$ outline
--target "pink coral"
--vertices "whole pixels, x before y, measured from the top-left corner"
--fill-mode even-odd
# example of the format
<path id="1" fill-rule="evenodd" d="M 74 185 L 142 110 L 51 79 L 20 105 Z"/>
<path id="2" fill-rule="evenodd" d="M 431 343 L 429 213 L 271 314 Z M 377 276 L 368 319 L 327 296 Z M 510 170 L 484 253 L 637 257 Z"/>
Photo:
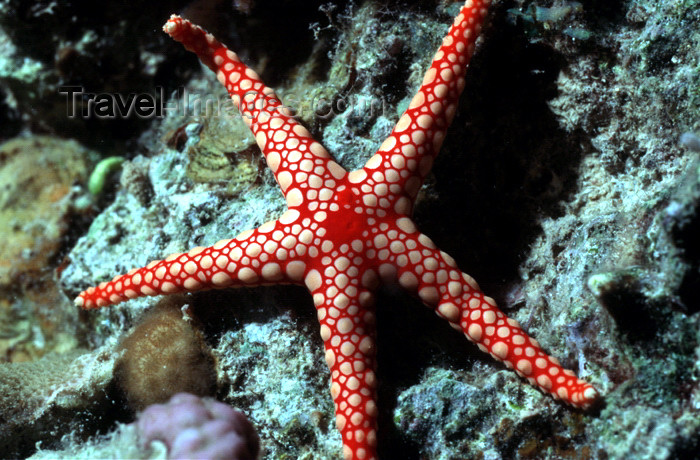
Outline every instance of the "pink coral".
<path id="1" fill-rule="evenodd" d="M 253 426 L 242 413 L 225 404 L 209 398 L 202 398 L 186 393 L 178 393 L 165 404 L 153 404 L 141 413 L 136 423 L 143 443 L 147 445 L 156 440 L 164 442 L 168 449 L 168 458 L 248 460 L 256 460 L 259 449 L 259 438 Z"/>

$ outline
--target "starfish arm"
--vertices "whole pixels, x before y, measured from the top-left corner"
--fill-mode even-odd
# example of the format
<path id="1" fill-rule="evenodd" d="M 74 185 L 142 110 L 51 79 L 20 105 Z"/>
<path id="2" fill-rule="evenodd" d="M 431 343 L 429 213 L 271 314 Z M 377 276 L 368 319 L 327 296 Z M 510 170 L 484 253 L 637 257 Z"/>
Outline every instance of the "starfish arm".
<path id="1" fill-rule="evenodd" d="M 288 191 L 300 187 L 308 187 L 309 175 L 316 175 L 321 181 L 339 179 L 345 176 L 346 171 L 333 160 L 325 148 L 318 142 L 314 140 L 308 130 L 293 118 L 290 110 L 283 105 L 272 89 L 266 86 L 255 72 L 240 61 L 237 55 L 200 27 L 174 14 L 162 29 L 187 49 L 195 53 L 205 65 L 217 74 L 217 78 L 226 88 L 244 120 L 253 133 L 258 144 L 283 193 L 287 198 Z"/>
<path id="2" fill-rule="evenodd" d="M 417 93 L 391 133 L 373 157 L 369 159 L 362 169 L 351 173 L 351 180 L 381 175 L 374 181 L 390 188 L 387 198 L 392 204 L 406 196 L 412 204 L 441 146 L 447 130 L 455 114 L 461 93 L 465 85 L 466 70 L 490 0 L 467 0 L 443 41 L 432 62 Z M 400 213 L 411 214 L 403 205 Z"/>
<path id="3" fill-rule="evenodd" d="M 407 217 L 398 221 L 403 234 L 399 233 L 401 245 L 394 258 L 388 259 L 399 267 L 397 274 L 399 285 L 417 294 L 421 300 L 454 328 L 461 331 L 482 350 L 515 371 L 540 390 L 575 407 L 587 408 L 598 398 L 598 394 L 592 385 L 576 377 L 572 371 L 563 368 L 557 359 L 546 354 L 536 340 L 527 335 L 515 320 L 509 318 L 498 309 L 494 300 L 484 295 L 472 277 L 460 271 L 451 257 L 438 249 L 427 236 L 419 232 Z"/>
<path id="4" fill-rule="evenodd" d="M 344 459 L 376 459 L 377 425 L 375 342 L 374 294 L 361 285 L 358 276 L 352 277 L 347 274 L 359 273 L 358 267 L 349 266 L 338 269 L 333 263 L 321 269 L 325 276 L 313 269 L 307 274 L 305 282 L 312 294 L 320 325 L 320 331 L 326 352 L 325 357 L 331 376 L 331 395 L 335 404 L 336 424 L 341 433 Z"/>
<path id="5" fill-rule="evenodd" d="M 131 298 L 229 287 L 250 286 L 265 284 L 301 283 L 306 270 L 303 254 L 307 247 L 301 240 L 303 235 L 293 236 L 281 222 L 283 215 L 280 220 L 268 222 L 257 229 L 244 232 L 233 239 L 222 240 L 210 247 L 196 247 L 185 253 L 173 254 L 162 260 L 156 260 L 141 268 L 136 269 L 81 292 L 75 300 L 76 305 L 86 309 L 91 309 L 119 303 Z"/>

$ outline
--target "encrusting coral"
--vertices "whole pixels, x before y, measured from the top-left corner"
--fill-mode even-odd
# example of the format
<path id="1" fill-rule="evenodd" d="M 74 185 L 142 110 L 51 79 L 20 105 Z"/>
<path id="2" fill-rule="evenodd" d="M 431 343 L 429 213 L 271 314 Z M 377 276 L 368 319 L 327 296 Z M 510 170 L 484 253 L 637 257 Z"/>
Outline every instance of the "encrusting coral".
<path id="1" fill-rule="evenodd" d="M 77 417 L 74 411 L 91 407 L 105 399 L 109 384 L 112 380 L 115 358 L 112 345 L 108 345 L 89 354 L 78 350 L 63 354 L 50 354 L 34 362 L 18 363 L 0 363 L 0 453 L 2 457 L 19 457 L 31 452 L 36 442 L 47 437 L 48 431 L 54 436 L 82 430 L 83 417 Z M 100 415 L 95 410 L 95 417 Z"/>
<path id="2" fill-rule="evenodd" d="M 214 367 L 214 359 L 200 332 L 184 319 L 180 308 L 182 304 L 181 299 L 176 297 L 161 301 L 153 310 L 146 314 L 144 318 L 123 341 L 119 347 L 125 351 L 117 363 L 116 373 L 117 379 L 130 407 L 135 410 L 141 410 L 152 404 L 165 402 L 176 393 L 187 392 L 202 396 L 212 395 L 216 386 L 216 373 Z"/>

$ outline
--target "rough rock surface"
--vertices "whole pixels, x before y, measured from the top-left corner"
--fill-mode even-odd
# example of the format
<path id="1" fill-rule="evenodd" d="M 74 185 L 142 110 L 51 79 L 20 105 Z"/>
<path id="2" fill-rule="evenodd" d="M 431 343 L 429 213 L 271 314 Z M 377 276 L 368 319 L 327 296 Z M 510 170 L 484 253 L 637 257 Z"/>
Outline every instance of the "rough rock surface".
<path id="1" fill-rule="evenodd" d="M 104 420 L 107 410 L 111 405 L 109 398 L 112 375 L 116 356 L 113 343 L 89 353 L 78 350 L 62 354 L 49 354 L 34 362 L 12 363 L 0 363 L 0 450 L 4 457 L 13 458 L 34 451 L 37 443 L 52 446 L 64 435 L 73 435 L 76 439 L 92 434 L 97 427 L 105 428 Z M 119 411 L 112 408 L 112 416 Z"/>
<path id="2" fill-rule="evenodd" d="M 3 361 L 17 362 L 38 359 L 50 350 L 61 352 L 76 346 L 78 342 L 74 337 L 77 322 L 74 315 L 60 308 L 64 298 L 57 285 L 53 272 L 64 252 L 73 245 L 80 229 L 80 222 L 90 214 L 91 202 L 87 199 L 84 187 L 88 180 L 89 171 L 96 155 L 76 142 L 49 136 L 27 136 L 10 139 L 0 145 L 0 355 Z"/>

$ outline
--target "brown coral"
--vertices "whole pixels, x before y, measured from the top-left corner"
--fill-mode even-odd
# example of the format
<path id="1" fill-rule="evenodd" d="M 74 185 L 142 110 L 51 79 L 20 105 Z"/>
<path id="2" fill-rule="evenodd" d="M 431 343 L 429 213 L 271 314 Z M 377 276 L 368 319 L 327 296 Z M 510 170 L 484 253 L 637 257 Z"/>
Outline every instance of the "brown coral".
<path id="1" fill-rule="evenodd" d="M 175 393 L 186 392 L 201 396 L 213 395 L 216 385 L 216 374 L 214 366 L 214 359 L 200 332 L 184 319 L 179 308 L 183 303 L 181 298 L 162 300 L 141 322 L 120 345 L 124 352 L 118 363 L 116 372 L 119 384 L 125 394 L 129 406 L 135 410 L 141 410 L 151 404 L 167 402 Z"/>

